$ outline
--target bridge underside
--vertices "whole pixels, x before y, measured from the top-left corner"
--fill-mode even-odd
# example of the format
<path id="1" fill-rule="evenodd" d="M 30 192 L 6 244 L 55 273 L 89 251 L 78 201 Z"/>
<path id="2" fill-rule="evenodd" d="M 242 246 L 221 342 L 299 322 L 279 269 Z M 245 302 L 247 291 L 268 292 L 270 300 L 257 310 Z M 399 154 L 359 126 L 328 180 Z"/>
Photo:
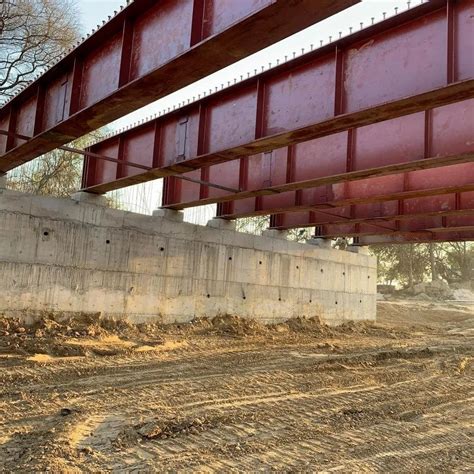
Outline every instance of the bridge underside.
<path id="1" fill-rule="evenodd" d="M 94 195 L 164 177 L 163 207 L 175 210 L 217 203 L 217 216 L 224 220 L 270 215 L 270 229 L 280 230 L 315 226 L 315 235 L 323 238 L 352 237 L 355 244 L 472 240 L 474 233 L 474 58 L 472 51 L 474 0 L 432 0 L 357 31 L 278 62 L 261 71 L 251 71 L 233 82 L 184 101 L 179 107 L 109 137 L 84 150 L 83 190 Z M 182 1 L 181 9 L 163 7 L 139 0 L 124 10 L 45 75 L 0 110 L 0 170 L 4 172 L 82 134 L 256 51 L 256 45 L 265 46 L 351 5 L 357 1 L 313 2 L 251 1 L 234 10 L 219 10 L 219 2 Z M 163 58 L 138 40 L 161 41 L 155 30 L 183 24 L 182 38 L 174 37 Z M 93 75 L 110 66 L 116 81 L 108 86 Z M 63 114 L 51 120 L 53 101 Z M 53 89 L 61 76 L 64 89 Z M 291 22 L 285 22 L 285 15 L 293 15 Z M 255 31 L 258 41 L 248 40 Z M 272 32 L 264 40 L 264 28 Z M 92 53 L 83 56 L 88 44 Z M 240 44 L 245 28 L 247 40 Z M 109 32 L 110 44 L 103 41 Z M 189 77 L 181 72 L 193 70 Z"/>

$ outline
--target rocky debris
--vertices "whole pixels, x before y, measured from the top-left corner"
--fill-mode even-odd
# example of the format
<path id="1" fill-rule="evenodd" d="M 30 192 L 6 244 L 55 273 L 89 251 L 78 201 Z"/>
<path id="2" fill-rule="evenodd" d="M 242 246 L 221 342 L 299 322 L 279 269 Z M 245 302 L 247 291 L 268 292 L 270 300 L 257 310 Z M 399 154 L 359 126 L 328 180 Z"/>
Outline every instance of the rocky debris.
<path id="1" fill-rule="evenodd" d="M 381 294 L 393 294 L 396 290 L 396 289 L 395 285 L 383 284 L 378 284 L 377 287 L 377 292 Z"/>
<path id="2" fill-rule="evenodd" d="M 452 296 L 454 300 L 467 301 L 474 301 L 474 292 L 468 289 L 460 288 L 458 289 L 454 289 L 452 292 Z"/>
<path id="3" fill-rule="evenodd" d="M 417 294 L 411 299 L 418 301 L 430 301 L 433 299 L 425 293 L 423 292 L 422 292 Z"/>
<path id="4" fill-rule="evenodd" d="M 448 284 L 442 280 L 437 280 L 435 281 L 419 283 L 413 287 L 413 292 L 415 296 L 417 295 L 424 294 L 431 298 L 442 299 L 448 299 L 452 297 L 452 291 Z"/>

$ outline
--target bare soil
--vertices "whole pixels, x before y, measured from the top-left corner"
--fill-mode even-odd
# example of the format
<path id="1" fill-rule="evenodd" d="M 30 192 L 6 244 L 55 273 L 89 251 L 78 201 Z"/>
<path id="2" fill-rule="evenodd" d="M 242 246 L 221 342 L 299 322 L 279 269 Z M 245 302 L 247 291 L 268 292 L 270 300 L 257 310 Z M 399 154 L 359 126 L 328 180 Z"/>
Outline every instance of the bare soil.
<path id="1" fill-rule="evenodd" d="M 47 315 L 33 327 L 0 317 L 0 472 L 85 472 L 232 471 L 474 472 L 473 420 L 473 361 L 474 317 L 472 308 L 444 304 L 380 302 L 377 323 L 350 323 L 335 328 L 323 325 L 316 319 L 299 319 L 268 327 L 250 321 L 228 316 L 168 327 L 104 321 L 90 315 L 79 320 L 58 322 Z"/>

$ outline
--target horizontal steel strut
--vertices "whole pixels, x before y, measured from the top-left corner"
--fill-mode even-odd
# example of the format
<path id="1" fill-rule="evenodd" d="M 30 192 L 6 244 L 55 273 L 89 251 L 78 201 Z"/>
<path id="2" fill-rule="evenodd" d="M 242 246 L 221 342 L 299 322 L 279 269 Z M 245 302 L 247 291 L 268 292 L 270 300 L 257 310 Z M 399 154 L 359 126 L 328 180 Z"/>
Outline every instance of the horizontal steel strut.
<path id="1" fill-rule="evenodd" d="M 359 0 L 250 0 L 244 1 L 202 0 L 135 0 L 19 94 L 0 110 L 0 128 L 33 138 L 21 143 L 14 137 L 0 138 L 0 172 L 5 172 L 17 166 L 102 126 L 159 98 L 169 94 L 286 37 L 359 2 Z"/>
<path id="2" fill-rule="evenodd" d="M 76 153 L 85 156 L 90 156 L 94 158 L 120 164 L 126 163 L 128 166 L 148 170 L 150 169 L 150 167 L 128 161 L 127 162 L 114 158 L 102 155 L 97 154 L 89 151 L 80 149 L 73 147 L 63 145 L 58 147 L 58 149 L 72 153 Z M 14 136 L 21 140 L 25 141 L 31 138 L 23 135 L 11 132 L 4 130 L 0 130 L 0 136 Z"/>
<path id="3" fill-rule="evenodd" d="M 315 226 L 316 230 L 316 235 L 326 238 L 331 238 L 343 235 L 349 237 L 354 237 L 378 235 L 383 235 L 387 234 L 392 235 L 411 233 L 415 232 L 440 233 L 474 231 L 474 211 L 468 215 L 454 216 L 418 217 L 414 217 L 404 220 L 400 220 L 388 221 L 383 224 L 373 222 L 369 222 L 358 224 L 325 224 Z"/>
<path id="4" fill-rule="evenodd" d="M 434 243 L 449 242 L 470 241 L 474 241 L 474 231 L 455 231 L 438 233 L 422 232 L 407 232 L 402 234 L 392 235 L 361 236 L 354 238 L 354 245 L 360 246 L 371 245 L 403 244 L 412 243 Z"/>
<path id="5" fill-rule="evenodd" d="M 474 66 L 467 57 L 468 27 L 474 0 L 461 0 L 455 3 L 430 2 L 405 13 L 327 46 L 177 111 L 122 133 L 91 147 L 91 151 L 125 159 L 140 155 L 140 162 L 153 166 L 153 170 L 143 173 L 89 160 L 83 183 L 85 190 L 100 193 L 160 177 L 186 173 L 189 177 L 245 190 L 227 200 L 270 193 L 265 183 L 253 184 L 252 176 L 242 176 L 235 164 L 224 167 L 222 163 L 262 152 L 278 154 L 283 146 L 329 135 L 473 97 L 474 93 Z M 164 202 L 165 206 L 180 208 L 226 200 L 226 193 L 170 179 Z M 273 174 L 287 174 L 286 164 L 280 167 L 280 160 L 276 159 L 270 164 Z M 457 27 L 456 41 L 448 41 L 446 31 L 455 18 Z M 378 164 L 375 160 L 370 168 L 377 168 L 383 164 L 382 152 Z M 452 66 L 452 57 L 456 58 L 454 72 Z M 238 173 L 241 182 L 234 182 Z"/>
<path id="6" fill-rule="evenodd" d="M 440 194 L 435 196 L 395 200 L 366 204 L 361 204 L 321 209 L 316 209 L 306 212 L 283 213 L 271 215 L 270 227 L 282 230 L 291 228 L 312 227 L 320 225 L 373 224 L 381 224 L 414 218 L 474 215 L 474 184 L 471 187 L 473 191 Z"/>
<path id="7" fill-rule="evenodd" d="M 239 201 L 236 206 L 218 205 L 217 217 L 232 219 L 260 216 L 269 214 L 276 215 L 285 214 L 289 222 L 299 221 L 301 224 L 308 212 L 330 212 L 334 215 L 342 214 L 352 206 L 363 206 L 367 209 L 371 207 L 378 212 L 384 210 L 385 202 L 406 201 L 415 199 L 432 198 L 424 201 L 436 204 L 438 196 L 454 195 L 474 191 L 474 163 L 442 167 L 434 170 L 430 170 L 432 179 L 439 182 L 446 174 L 449 182 L 454 169 L 459 169 L 459 173 L 467 173 L 464 175 L 460 175 L 459 184 L 439 187 L 430 185 L 429 177 L 424 186 L 417 182 L 424 179 L 422 174 L 426 171 L 414 172 L 391 176 L 395 181 L 386 183 L 388 188 L 399 185 L 403 189 L 404 182 L 410 182 L 410 175 L 419 174 L 415 179 L 415 187 L 406 191 L 383 193 L 380 189 L 384 187 L 383 180 L 376 178 L 366 180 L 362 189 L 352 186 L 353 189 L 341 189 L 336 198 L 331 188 L 325 190 L 321 189 L 321 194 L 316 194 L 317 188 L 309 191 L 313 194 L 314 200 L 311 204 L 309 197 L 306 204 L 295 203 L 295 195 L 291 196 L 294 204 L 287 207 L 283 205 L 269 209 L 259 209 L 262 204 L 252 199 Z M 258 209 L 254 210 L 257 203 Z M 361 182 L 350 184 L 361 184 Z M 371 184 L 373 180 L 373 190 Z"/>

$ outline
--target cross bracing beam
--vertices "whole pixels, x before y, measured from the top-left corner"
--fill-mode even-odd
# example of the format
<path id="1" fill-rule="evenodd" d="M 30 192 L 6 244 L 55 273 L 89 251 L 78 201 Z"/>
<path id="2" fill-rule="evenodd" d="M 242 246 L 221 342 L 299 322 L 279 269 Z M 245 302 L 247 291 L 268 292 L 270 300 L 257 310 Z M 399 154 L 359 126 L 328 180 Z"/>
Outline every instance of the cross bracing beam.
<path id="1" fill-rule="evenodd" d="M 474 191 L 474 163 L 467 163 L 459 165 L 446 166 L 429 170 L 422 170 L 363 180 L 319 187 L 293 192 L 288 192 L 271 196 L 265 196 L 218 204 L 217 213 L 218 217 L 232 219 L 282 213 L 297 213 L 304 214 L 304 211 L 332 210 L 336 208 L 342 208 L 354 205 L 365 205 L 376 204 L 381 207 L 386 201 L 397 201 L 432 197 Z"/>
<path id="2" fill-rule="evenodd" d="M 159 98 L 171 93 L 325 18 L 359 2 L 359 0 L 250 0 L 240 1 L 218 0 L 135 0 L 19 94 L 0 110 L 0 129 L 32 137 L 26 141 L 13 137 L 0 137 L 0 172 L 4 172 L 102 126 Z"/>
<path id="3" fill-rule="evenodd" d="M 341 236 L 350 237 L 375 236 L 386 235 L 403 235 L 416 233 L 421 235 L 422 233 L 433 234 L 459 232 L 469 232 L 474 231 L 474 214 L 469 215 L 455 216 L 415 217 L 406 220 L 388 221 L 381 223 L 339 224 L 325 224 L 316 226 L 315 235 L 322 238 L 333 238 Z"/>
<path id="4" fill-rule="evenodd" d="M 315 210 L 307 212 L 282 213 L 271 215 L 270 227 L 281 230 L 290 228 L 309 227 L 324 225 L 343 226 L 361 224 L 371 225 L 375 228 L 386 228 L 395 229 L 398 221 L 409 220 L 416 218 L 436 218 L 466 216 L 474 216 L 474 191 L 432 196 L 356 205 Z"/>
<path id="5" fill-rule="evenodd" d="M 392 235 L 362 236 L 354 238 L 354 245 L 360 246 L 373 245 L 401 244 L 414 243 L 434 243 L 451 242 L 474 241 L 474 231 L 452 231 L 450 232 L 435 233 L 425 232 L 415 232 L 402 234 Z"/>
<path id="6" fill-rule="evenodd" d="M 474 7 L 474 0 L 460 0 L 456 2 L 433 1 L 298 58 L 174 112 L 127 131 L 93 146 L 91 150 L 97 153 L 121 155 L 121 159 L 138 159 L 154 169 L 146 172 L 89 159 L 84 174 L 83 187 L 90 192 L 100 193 L 160 177 L 189 172 L 242 157 L 271 151 L 289 145 L 436 107 L 474 97 L 474 65 L 469 54 L 469 19 Z M 165 205 L 176 204 L 178 209 L 184 202 L 189 206 L 225 200 L 219 192 L 217 198 L 207 188 L 170 179 L 166 184 Z M 217 182 L 207 177 L 205 168 L 189 176 L 206 181 Z M 229 172 L 224 175 L 219 171 L 221 181 L 231 179 Z M 235 184 L 229 187 L 243 189 L 247 183 Z M 184 188 L 182 197 L 178 187 Z"/>

